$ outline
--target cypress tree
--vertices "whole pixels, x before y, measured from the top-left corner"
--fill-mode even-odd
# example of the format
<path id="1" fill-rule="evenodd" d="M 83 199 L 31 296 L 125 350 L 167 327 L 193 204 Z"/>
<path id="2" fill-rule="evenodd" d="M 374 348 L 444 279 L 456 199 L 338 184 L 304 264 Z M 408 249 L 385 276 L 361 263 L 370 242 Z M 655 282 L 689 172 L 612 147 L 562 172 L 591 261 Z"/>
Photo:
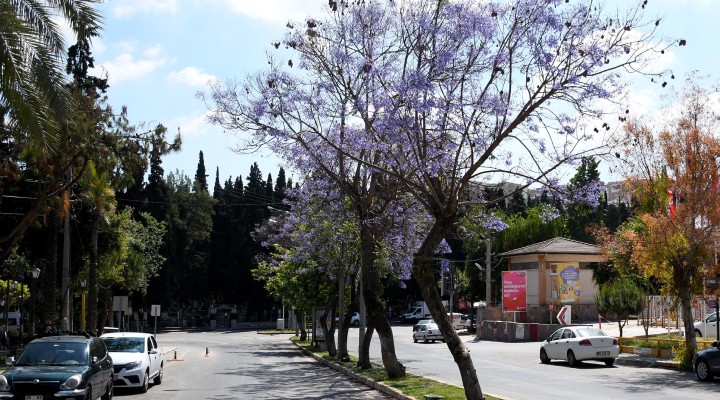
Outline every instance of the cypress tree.
<path id="1" fill-rule="evenodd" d="M 199 160 L 195 177 L 195 181 L 201 190 L 207 192 L 208 190 L 207 176 L 204 161 L 204 156 L 202 150 L 199 153 Z"/>
<path id="2" fill-rule="evenodd" d="M 213 198 L 218 199 L 219 199 L 220 193 L 222 190 L 222 188 L 220 184 L 219 175 L 219 167 L 216 167 L 216 174 L 213 192 Z"/>

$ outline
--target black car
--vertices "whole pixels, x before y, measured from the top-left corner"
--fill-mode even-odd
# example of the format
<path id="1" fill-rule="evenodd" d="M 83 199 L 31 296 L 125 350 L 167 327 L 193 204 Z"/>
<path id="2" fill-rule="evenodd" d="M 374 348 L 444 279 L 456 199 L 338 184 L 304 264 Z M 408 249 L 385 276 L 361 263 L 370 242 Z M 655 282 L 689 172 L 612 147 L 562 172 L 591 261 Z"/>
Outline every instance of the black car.
<path id="1" fill-rule="evenodd" d="M 717 341 L 712 343 L 711 347 L 698 351 L 693 357 L 693 367 L 699 380 L 704 381 L 712 381 L 715 375 L 720 373 L 720 345 Z"/>
<path id="2" fill-rule="evenodd" d="M 27 344 L 17 360 L 10 356 L 7 361 L 9 367 L 0 377 L 0 399 L 44 400 L 55 399 L 79 399 L 86 400 L 95 399 L 102 393 L 102 400 L 111 400 L 113 396 L 113 364 L 105 344 L 100 338 L 81 335 L 61 335 L 39 338 Z"/>

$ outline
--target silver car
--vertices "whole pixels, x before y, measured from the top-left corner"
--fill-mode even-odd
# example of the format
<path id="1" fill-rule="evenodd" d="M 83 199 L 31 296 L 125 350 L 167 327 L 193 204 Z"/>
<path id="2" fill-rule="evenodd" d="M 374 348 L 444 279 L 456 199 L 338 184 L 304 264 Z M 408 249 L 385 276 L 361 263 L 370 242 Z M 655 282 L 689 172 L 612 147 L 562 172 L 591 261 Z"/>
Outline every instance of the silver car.
<path id="1" fill-rule="evenodd" d="M 430 340 L 434 343 L 437 339 L 445 343 L 445 340 L 436 323 L 429 323 L 420 325 L 417 330 L 413 332 L 413 340 L 416 344 L 420 339 L 427 344 Z"/>

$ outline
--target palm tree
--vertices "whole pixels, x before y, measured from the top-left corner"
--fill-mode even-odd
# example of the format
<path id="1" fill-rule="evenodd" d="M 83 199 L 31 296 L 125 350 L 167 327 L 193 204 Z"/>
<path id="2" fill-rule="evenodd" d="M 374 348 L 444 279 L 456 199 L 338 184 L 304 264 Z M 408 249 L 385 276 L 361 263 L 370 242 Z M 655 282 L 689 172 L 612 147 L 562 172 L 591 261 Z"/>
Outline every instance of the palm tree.
<path id="1" fill-rule="evenodd" d="M 96 331 L 97 327 L 98 279 L 97 275 L 98 263 L 98 239 L 100 224 L 101 220 L 107 223 L 109 215 L 115 210 L 115 196 L 114 191 L 109 182 L 107 173 L 97 171 L 93 162 L 89 160 L 87 168 L 81 179 L 83 189 L 81 196 L 88 207 L 91 217 L 91 232 L 89 266 L 88 310 L 87 329 L 91 331 Z"/>
<path id="2" fill-rule="evenodd" d="M 37 151 L 54 147 L 59 141 L 58 131 L 66 119 L 72 114 L 73 104 L 64 73 L 64 60 L 67 49 L 58 26 L 52 18 L 59 15 L 68 23 L 79 41 L 97 34 L 100 29 L 100 16 L 93 6 L 98 0 L 0 0 L 0 109 L 5 110 L 9 118 L 3 119 L 10 130 L 25 138 L 30 149 Z"/>

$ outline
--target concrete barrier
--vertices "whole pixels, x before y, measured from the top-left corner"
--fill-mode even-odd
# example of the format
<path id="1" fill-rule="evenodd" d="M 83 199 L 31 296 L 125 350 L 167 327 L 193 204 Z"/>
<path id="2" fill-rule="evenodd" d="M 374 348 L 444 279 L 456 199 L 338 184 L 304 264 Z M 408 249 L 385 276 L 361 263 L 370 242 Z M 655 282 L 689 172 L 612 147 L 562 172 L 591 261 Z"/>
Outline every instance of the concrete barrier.
<path id="1" fill-rule="evenodd" d="M 507 321 L 493 321 L 483 320 L 478 326 L 477 335 L 479 339 L 484 340 L 508 342 L 528 342 L 543 341 L 555 331 L 563 326 L 552 324 L 523 323 L 519 323 Z"/>

